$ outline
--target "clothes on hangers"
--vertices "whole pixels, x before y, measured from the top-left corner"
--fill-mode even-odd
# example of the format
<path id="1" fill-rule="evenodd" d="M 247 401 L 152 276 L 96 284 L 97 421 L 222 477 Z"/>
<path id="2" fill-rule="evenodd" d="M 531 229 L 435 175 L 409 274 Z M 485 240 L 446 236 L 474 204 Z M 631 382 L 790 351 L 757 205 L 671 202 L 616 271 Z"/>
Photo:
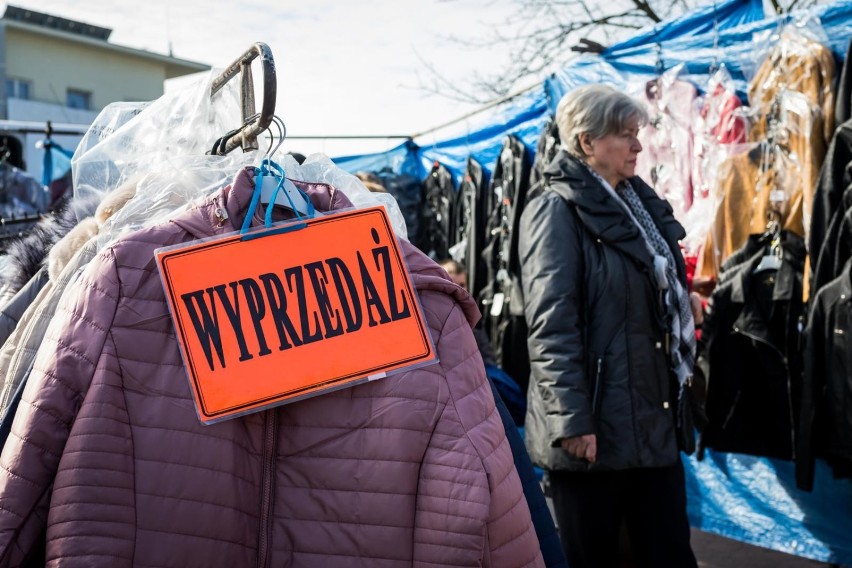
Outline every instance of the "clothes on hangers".
<path id="1" fill-rule="evenodd" d="M 826 154 L 826 146 L 833 132 L 834 114 L 834 94 L 831 88 L 836 68 L 830 49 L 788 26 L 769 52 L 749 84 L 749 100 L 754 118 L 749 130 L 749 140 L 754 144 L 762 145 L 769 144 L 771 150 L 761 162 L 748 161 L 741 155 L 734 156 L 719 168 L 722 172 L 714 192 L 719 205 L 713 225 L 706 238 L 696 274 L 704 279 L 715 280 L 718 276 L 718 267 L 732 252 L 743 245 L 749 233 L 762 233 L 765 228 L 767 210 L 780 209 L 785 228 L 808 238 L 811 214 L 818 175 Z M 772 192 L 779 190 L 784 194 L 779 206 L 770 204 Z"/>
<path id="2" fill-rule="evenodd" d="M 22 436 L 9 439 L 3 452 L 0 491 L 5 510 L 0 519 L 0 566 L 20 562 L 47 518 L 47 561 L 77 564 L 132 562 L 151 565 L 200 563 L 242 565 L 256 562 L 259 554 L 274 564 L 286 561 L 325 565 L 348 558 L 381 558 L 388 564 L 468 565 L 484 562 L 502 566 L 542 566 L 541 553 L 514 465 L 469 328 L 478 314 L 470 296 L 444 278 L 440 269 L 407 243 L 400 243 L 436 343 L 441 364 L 210 426 L 198 422 L 159 278 L 151 259 L 155 248 L 234 230 L 245 214 L 253 185 L 251 170 L 241 170 L 233 184 L 162 225 L 129 234 L 103 250 L 66 292 L 37 357 L 12 429 Z M 304 186 L 318 210 L 329 211 L 350 205 L 344 195 L 318 183 Z M 347 537 L 353 530 L 367 536 L 354 540 Z M 228 211 L 224 225 L 217 210 Z"/>
<path id="3" fill-rule="evenodd" d="M 423 183 L 423 199 L 424 207 L 422 211 L 420 230 L 417 240 L 420 249 L 431 258 L 439 261 L 450 257 L 449 249 L 455 236 L 452 231 L 454 223 L 453 214 L 453 205 L 456 199 L 456 192 L 452 174 L 440 162 L 435 162 L 431 171 Z"/>
<path id="4" fill-rule="evenodd" d="M 824 262 L 822 258 L 824 248 L 833 246 L 832 239 L 835 237 L 829 235 L 831 224 L 837 225 L 836 218 L 843 215 L 847 208 L 846 203 L 852 203 L 852 143 L 852 119 L 839 125 L 835 131 L 827 150 L 826 157 L 821 169 L 814 196 L 808 243 L 809 252 L 815 260 L 814 265 Z M 838 275 L 838 273 L 814 275 L 814 292 Z"/>
<path id="5" fill-rule="evenodd" d="M 839 77 L 837 88 L 835 104 L 835 124 L 840 125 L 852 118 L 852 59 L 852 40 L 850 42 Z"/>
<path id="6" fill-rule="evenodd" d="M 499 366 L 519 384 L 523 392 L 527 391 L 530 370 L 527 346 L 527 329 L 524 317 L 524 307 L 522 295 L 520 262 L 518 254 L 518 232 L 522 213 L 527 201 L 531 163 L 528 150 L 520 139 L 510 135 L 505 140 L 493 171 L 490 191 L 486 193 L 485 207 L 487 212 L 486 243 L 481 253 L 484 260 L 487 273 L 486 283 L 478 297 L 483 315 L 483 325 L 492 343 Z"/>
<path id="7" fill-rule="evenodd" d="M 799 488 L 809 490 L 813 488 L 815 458 L 826 459 L 837 478 L 852 478 L 852 414 L 848 402 L 852 396 L 852 385 L 849 380 L 852 375 L 852 258 L 846 262 L 840 275 L 818 291 L 813 299 L 805 331 L 804 370 L 801 407 L 801 422 L 799 428 L 796 461 L 796 481 Z"/>
<path id="8" fill-rule="evenodd" d="M 802 295 L 805 248 L 802 238 L 791 231 L 782 231 L 779 237 L 782 250 L 781 265 L 777 270 L 755 271 L 766 253 L 772 235 L 751 235 L 745 247 L 741 263 L 727 265 L 712 296 L 704 322 L 699 357 L 708 362 L 706 411 L 708 422 L 701 433 L 700 448 L 788 459 L 793 457 L 800 399 L 802 365 L 800 323 L 804 310 Z"/>
<path id="9" fill-rule="evenodd" d="M 460 258 L 455 259 L 467 269 L 468 285 L 471 295 L 477 299 L 485 284 L 487 271 L 481 252 L 487 239 L 486 230 L 487 219 L 484 202 L 485 195 L 488 190 L 488 179 L 487 174 L 479 163 L 471 156 L 467 161 L 465 175 L 457 193 L 457 202 L 456 215 L 466 218 L 458 234 L 456 245 L 460 245 Z"/>
<path id="10" fill-rule="evenodd" d="M 692 175 L 692 165 L 694 157 L 694 140 L 693 129 L 700 119 L 696 101 L 698 94 L 696 87 L 688 82 L 677 79 L 677 68 L 648 83 L 644 92 L 646 105 L 649 113 L 649 124 L 640 130 L 639 139 L 644 150 L 637 157 L 636 173 L 651 184 L 661 197 L 669 201 L 673 208 L 677 219 L 683 219 L 692 205 L 695 196 Z"/>
<path id="11" fill-rule="evenodd" d="M 0 377 L 2 384 L 0 391 L 0 415 L 15 413 L 14 395 L 20 384 L 25 383 L 36 354 L 48 327 L 55 315 L 57 306 L 69 284 L 96 255 L 98 250 L 97 234 L 112 215 L 123 207 L 135 194 L 135 184 L 128 184 L 106 195 L 91 218 L 84 219 L 51 249 L 46 260 L 48 281 L 24 313 L 11 335 L 0 348 Z"/>

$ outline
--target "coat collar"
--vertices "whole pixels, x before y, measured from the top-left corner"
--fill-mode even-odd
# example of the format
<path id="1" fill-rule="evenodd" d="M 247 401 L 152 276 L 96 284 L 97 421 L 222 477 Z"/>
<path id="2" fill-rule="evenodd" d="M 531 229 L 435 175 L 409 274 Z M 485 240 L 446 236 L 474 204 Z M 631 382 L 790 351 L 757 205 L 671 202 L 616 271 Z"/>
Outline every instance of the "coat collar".
<path id="1" fill-rule="evenodd" d="M 255 167 L 246 167 L 239 170 L 231 184 L 202 201 L 171 221 L 198 239 L 206 238 L 240 230 L 251 200 L 254 189 Z M 290 180 L 307 194 L 317 211 L 326 212 L 349 208 L 353 206 L 345 195 L 329 184 Z M 252 227 L 263 224 L 263 212 L 259 209 L 253 213 Z M 293 218 L 293 213 L 283 212 L 274 216 L 276 221 Z"/>
<path id="2" fill-rule="evenodd" d="M 781 237 L 781 247 L 783 251 L 783 261 L 775 274 L 772 301 L 791 301 L 796 294 L 801 294 L 801 286 L 797 284 L 803 271 L 806 254 L 804 242 L 799 236 L 787 231 L 783 231 Z M 750 291 L 750 285 L 754 272 L 765 253 L 765 246 L 760 246 L 736 273 L 732 279 L 731 300 L 736 303 L 747 304 L 747 297 Z"/>
<path id="3" fill-rule="evenodd" d="M 561 149 L 544 173 L 546 187 L 573 205 L 581 222 L 596 238 L 618 249 L 652 269 L 653 261 L 643 240 L 643 236 L 624 210 L 581 161 Z M 630 182 L 674 254 L 678 262 L 678 273 L 685 282 L 685 270 L 678 242 L 687 235 L 681 224 L 674 219 L 672 207 L 639 177 L 635 176 Z"/>

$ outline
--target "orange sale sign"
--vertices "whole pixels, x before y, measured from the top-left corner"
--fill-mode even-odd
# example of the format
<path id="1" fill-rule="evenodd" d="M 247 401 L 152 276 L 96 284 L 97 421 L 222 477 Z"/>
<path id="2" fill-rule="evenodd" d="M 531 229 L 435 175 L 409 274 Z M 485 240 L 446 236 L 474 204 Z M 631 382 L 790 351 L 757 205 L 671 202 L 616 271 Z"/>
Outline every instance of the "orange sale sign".
<path id="1" fill-rule="evenodd" d="M 303 229 L 247 239 L 235 235 L 158 251 L 156 257 L 201 421 L 213 422 L 360 382 L 401 368 L 436 360 L 434 347 L 397 242 L 383 207 L 377 207 L 312 218 Z"/>

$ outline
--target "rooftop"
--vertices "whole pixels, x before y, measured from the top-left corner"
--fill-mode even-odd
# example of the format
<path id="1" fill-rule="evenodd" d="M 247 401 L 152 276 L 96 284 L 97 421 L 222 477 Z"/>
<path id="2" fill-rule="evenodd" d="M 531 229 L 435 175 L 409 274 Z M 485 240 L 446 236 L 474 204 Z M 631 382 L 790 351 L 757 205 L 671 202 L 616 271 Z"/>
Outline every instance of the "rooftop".
<path id="1" fill-rule="evenodd" d="M 87 37 L 107 41 L 112 31 L 111 29 L 101 27 L 56 16 L 10 5 L 7 6 L 2 19 L 27 23 L 69 33 L 78 34 Z"/>
<path id="2" fill-rule="evenodd" d="M 144 50 L 132 48 L 107 42 L 112 30 L 97 26 L 13 6 L 7 5 L 2 21 L 7 27 L 20 30 L 83 44 L 93 47 L 161 63 L 165 65 L 167 79 L 209 70 L 211 65 Z"/>

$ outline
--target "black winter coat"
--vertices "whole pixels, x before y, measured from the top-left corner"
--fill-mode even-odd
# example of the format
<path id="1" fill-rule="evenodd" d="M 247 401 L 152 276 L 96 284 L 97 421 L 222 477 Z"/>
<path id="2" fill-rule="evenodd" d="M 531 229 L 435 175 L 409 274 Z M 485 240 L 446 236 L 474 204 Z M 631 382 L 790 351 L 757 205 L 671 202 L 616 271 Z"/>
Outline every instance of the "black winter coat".
<path id="1" fill-rule="evenodd" d="M 674 412 L 676 394 L 665 349 L 664 307 L 653 276 L 653 261 L 640 232 L 625 211 L 578 160 L 561 150 L 546 171 L 543 193 L 528 204 L 521 219 L 519 251 L 532 374 L 528 392 L 527 445 L 534 463 L 551 470 L 613 470 L 674 465 L 678 458 Z M 678 260 L 678 273 L 685 287 L 685 269 L 677 241 L 685 236 L 684 228 L 674 219 L 671 207 L 638 177 L 630 180 Z M 560 439 L 594 433 L 597 437 L 597 461 L 592 465 L 568 455 L 560 447 Z"/>

